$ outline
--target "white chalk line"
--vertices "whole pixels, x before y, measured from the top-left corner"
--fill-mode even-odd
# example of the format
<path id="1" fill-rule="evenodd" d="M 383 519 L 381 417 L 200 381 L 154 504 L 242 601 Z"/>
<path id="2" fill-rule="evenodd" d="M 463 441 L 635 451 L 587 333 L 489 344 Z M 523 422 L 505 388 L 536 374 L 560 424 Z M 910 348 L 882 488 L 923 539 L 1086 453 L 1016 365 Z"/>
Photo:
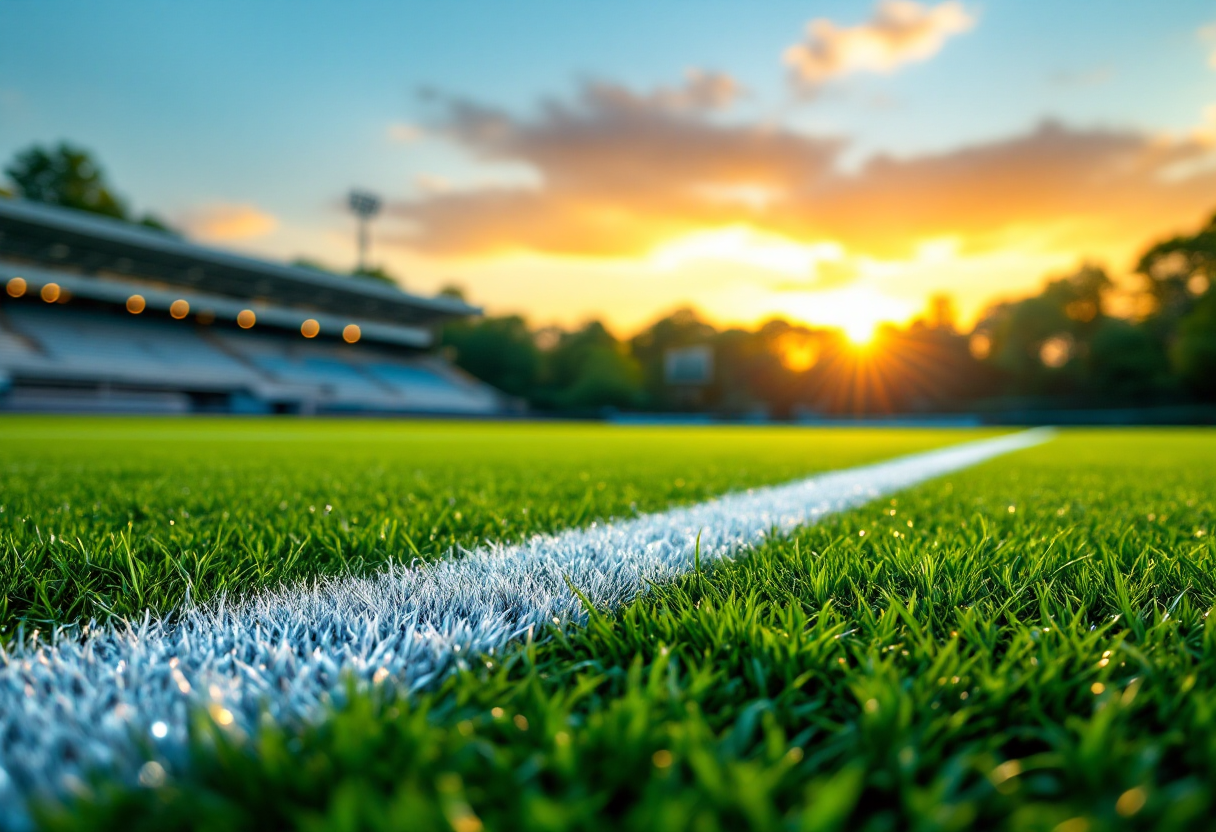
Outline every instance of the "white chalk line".
<path id="1" fill-rule="evenodd" d="M 537 538 L 517 545 L 485 547 L 456 558 L 409 568 L 395 567 L 375 576 L 334 578 L 261 594 L 240 603 L 219 602 L 184 611 L 170 623 L 146 617 L 142 622 L 113 624 L 86 634 L 67 629 L 50 642 L 28 643 L 0 653 L 0 823 L 21 824 L 27 796 L 65 794 L 81 787 L 89 770 L 134 783 L 149 754 L 172 772 L 185 764 L 188 713 L 201 706 L 235 727 L 251 731 L 263 709 L 277 721 L 319 719 L 349 677 L 364 685 L 388 681 L 409 692 L 430 686 L 476 655 L 494 653 L 549 624 L 579 623 L 586 615 L 567 580 L 597 606 L 616 607 L 641 595 L 649 582 L 669 580 L 692 569 L 697 540 L 705 563 L 727 557 L 768 538 L 924 481 L 1047 440 L 1050 431 L 1031 430 L 728 495 L 696 505 Z"/>

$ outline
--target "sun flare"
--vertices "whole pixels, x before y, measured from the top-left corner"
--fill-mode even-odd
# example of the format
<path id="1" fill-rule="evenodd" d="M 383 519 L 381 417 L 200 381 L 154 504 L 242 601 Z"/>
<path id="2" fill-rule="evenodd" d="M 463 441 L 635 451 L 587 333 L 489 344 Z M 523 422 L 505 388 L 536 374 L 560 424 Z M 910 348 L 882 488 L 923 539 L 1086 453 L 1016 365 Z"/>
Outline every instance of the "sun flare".
<path id="1" fill-rule="evenodd" d="M 870 319 L 866 320 L 858 319 L 858 320 L 844 324 L 842 329 L 849 342 L 856 347 L 863 347 L 869 345 L 873 340 L 879 324 L 877 320 Z"/>

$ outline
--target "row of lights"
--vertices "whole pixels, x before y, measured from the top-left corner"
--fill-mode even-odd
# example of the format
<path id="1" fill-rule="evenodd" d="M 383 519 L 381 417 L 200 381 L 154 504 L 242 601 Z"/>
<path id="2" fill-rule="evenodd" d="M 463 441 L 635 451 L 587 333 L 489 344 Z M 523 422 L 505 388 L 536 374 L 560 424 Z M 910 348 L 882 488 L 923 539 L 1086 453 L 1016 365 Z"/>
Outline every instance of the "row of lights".
<path id="1" fill-rule="evenodd" d="M 72 295 L 55 283 L 45 283 L 40 290 L 40 298 L 48 303 L 65 303 Z M 7 295 L 16 298 L 24 296 L 29 288 L 27 283 L 22 277 L 13 277 L 6 284 Z M 177 299 L 170 305 L 169 312 L 174 319 L 181 320 L 188 316 L 190 309 L 189 302 L 184 299 Z M 126 310 L 132 314 L 141 314 L 146 308 L 146 302 L 142 295 L 134 294 L 126 300 Z M 320 332 L 321 327 L 318 321 L 310 318 L 301 323 L 300 331 L 303 337 L 311 339 L 316 337 Z M 244 309 L 237 315 L 236 322 L 243 329 L 251 329 L 256 323 L 256 313 L 250 309 Z M 342 331 L 343 340 L 353 344 L 361 339 L 361 328 L 355 324 L 348 324 Z M 209 324 L 215 320 L 215 315 L 207 309 L 196 315 L 200 323 Z"/>

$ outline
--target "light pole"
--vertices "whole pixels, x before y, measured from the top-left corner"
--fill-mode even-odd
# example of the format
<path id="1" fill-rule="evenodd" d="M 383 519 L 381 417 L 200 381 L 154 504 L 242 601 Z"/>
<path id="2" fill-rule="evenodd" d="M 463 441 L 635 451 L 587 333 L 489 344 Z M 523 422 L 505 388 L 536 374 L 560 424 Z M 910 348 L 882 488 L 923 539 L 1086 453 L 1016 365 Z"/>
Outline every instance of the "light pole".
<path id="1" fill-rule="evenodd" d="M 378 213 L 381 207 L 380 197 L 366 191 L 352 190 L 349 195 L 349 207 L 356 216 L 358 225 L 357 235 L 358 255 L 357 272 L 363 272 L 367 267 L 367 254 L 369 246 L 368 221 Z"/>

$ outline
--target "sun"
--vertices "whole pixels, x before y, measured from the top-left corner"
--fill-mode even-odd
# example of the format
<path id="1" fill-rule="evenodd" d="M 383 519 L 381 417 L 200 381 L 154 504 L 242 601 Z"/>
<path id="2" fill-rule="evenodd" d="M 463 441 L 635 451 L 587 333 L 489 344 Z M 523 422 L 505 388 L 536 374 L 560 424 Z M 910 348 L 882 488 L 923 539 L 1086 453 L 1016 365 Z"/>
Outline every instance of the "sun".
<path id="1" fill-rule="evenodd" d="M 874 320 L 856 320 L 845 324 L 842 328 L 845 335 L 851 344 L 857 347 L 863 347 L 869 345 L 873 340 L 877 330 L 878 322 Z"/>

